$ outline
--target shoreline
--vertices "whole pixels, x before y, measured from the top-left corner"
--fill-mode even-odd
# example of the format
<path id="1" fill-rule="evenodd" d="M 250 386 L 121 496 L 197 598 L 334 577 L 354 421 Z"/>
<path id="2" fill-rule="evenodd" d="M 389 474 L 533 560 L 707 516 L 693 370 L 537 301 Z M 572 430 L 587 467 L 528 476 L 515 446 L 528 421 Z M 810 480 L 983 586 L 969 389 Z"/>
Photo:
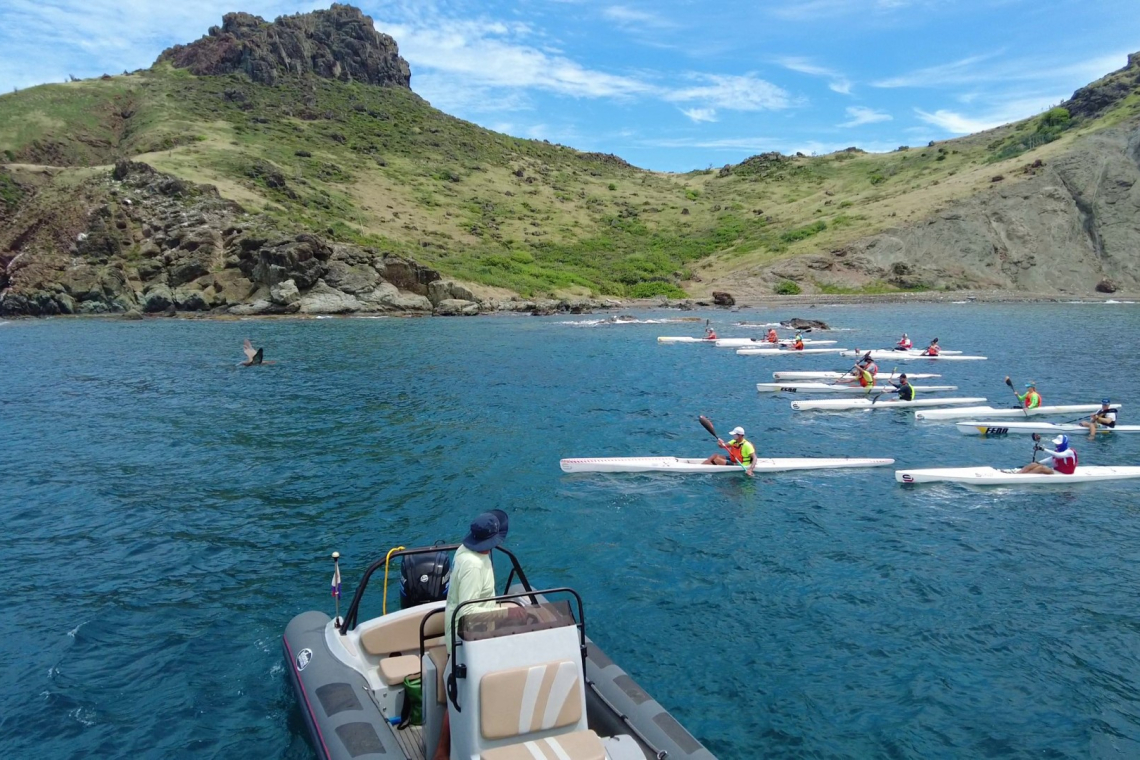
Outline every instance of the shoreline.
<path id="1" fill-rule="evenodd" d="M 974 303 L 992 304 L 1041 303 L 1074 304 L 1140 304 L 1140 294 L 1122 293 L 1087 295 L 998 291 L 933 291 L 916 293 L 763 295 L 740 296 L 732 306 L 719 306 L 702 298 L 670 300 L 662 298 L 619 300 L 611 297 L 604 303 L 589 306 L 587 299 L 573 300 L 574 309 L 556 307 L 540 314 L 531 314 L 529 309 L 492 308 L 470 316 L 514 315 L 519 316 L 579 316 L 594 313 L 612 314 L 631 309 L 680 311 L 715 310 L 731 312 L 750 309 L 781 307 L 797 307 L 940 303 L 968 305 Z M 129 317 L 127 312 L 90 314 L 14 315 L 0 317 L 0 322 L 29 319 L 113 319 L 129 321 L 148 321 L 156 319 L 176 319 L 232 321 L 290 319 L 372 318 L 413 319 L 440 317 L 455 318 L 461 315 L 439 315 L 423 312 L 359 312 L 328 314 L 254 314 L 248 315 L 189 311 L 172 313 L 134 314 Z M 568 300 L 558 301 L 551 299 L 547 304 L 570 304 Z"/>

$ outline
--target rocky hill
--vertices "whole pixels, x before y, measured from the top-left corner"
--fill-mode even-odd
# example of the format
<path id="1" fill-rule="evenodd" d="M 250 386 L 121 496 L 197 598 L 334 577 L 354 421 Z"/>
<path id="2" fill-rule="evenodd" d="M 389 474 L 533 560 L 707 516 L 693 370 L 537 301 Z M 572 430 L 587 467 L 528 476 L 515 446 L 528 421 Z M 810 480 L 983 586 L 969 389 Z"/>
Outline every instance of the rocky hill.
<path id="1" fill-rule="evenodd" d="M 854 148 L 824 156 L 766 154 L 717 169 L 670 175 L 639 170 L 619 158 L 497 134 L 437 111 L 408 89 L 410 74 L 394 42 L 357 9 L 335 4 L 332 9 L 267 21 L 236 12 L 196 42 L 166 50 L 149 70 L 0 95 L 0 309 L 9 314 L 133 309 L 234 311 L 417 309 L 472 312 L 516 293 L 518 309 L 530 298 L 701 297 L 722 289 L 744 296 L 787 292 L 858 293 L 975 288 L 1082 294 L 1119 288 L 1139 292 L 1140 55 L 1046 114 L 965 138 L 871 155 Z"/>
<path id="2" fill-rule="evenodd" d="M 281 17 L 270 23 L 248 13 L 232 13 L 224 15 L 222 27 L 212 27 L 207 35 L 195 42 L 170 48 L 157 59 L 200 76 L 217 76 L 242 72 L 253 82 L 273 86 L 284 75 L 313 75 L 336 80 L 383 86 L 410 87 L 410 68 L 399 55 L 396 43 L 390 36 L 378 32 L 372 19 L 353 6 L 333 4 L 329 10 Z"/>

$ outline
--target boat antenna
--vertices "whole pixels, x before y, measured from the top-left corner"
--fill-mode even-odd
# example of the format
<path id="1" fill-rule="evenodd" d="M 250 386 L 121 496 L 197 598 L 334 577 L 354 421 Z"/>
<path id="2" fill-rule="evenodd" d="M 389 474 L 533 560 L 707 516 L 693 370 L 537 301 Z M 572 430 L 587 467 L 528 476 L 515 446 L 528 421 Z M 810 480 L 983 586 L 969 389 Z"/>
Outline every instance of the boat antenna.
<path id="1" fill-rule="evenodd" d="M 339 569 L 339 560 L 340 556 L 339 552 L 335 551 L 331 554 L 334 564 L 334 572 L 331 583 L 331 593 L 335 601 L 335 617 L 333 623 L 335 627 L 339 628 L 343 622 L 339 614 L 339 603 L 341 596 L 341 577 Z"/>

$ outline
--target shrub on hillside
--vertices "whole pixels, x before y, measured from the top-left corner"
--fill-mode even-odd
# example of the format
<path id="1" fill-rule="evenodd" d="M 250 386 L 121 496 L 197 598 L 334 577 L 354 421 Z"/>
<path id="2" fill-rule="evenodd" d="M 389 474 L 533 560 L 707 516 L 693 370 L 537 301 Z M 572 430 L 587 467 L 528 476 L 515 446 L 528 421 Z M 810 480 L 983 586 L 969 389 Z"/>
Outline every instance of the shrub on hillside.
<path id="1" fill-rule="evenodd" d="M 651 282 L 642 282 L 632 286 L 629 290 L 629 297 L 639 299 L 663 296 L 670 298 L 687 298 L 688 294 L 683 290 L 672 284 L 667 282 L 657 281 Z"/>
<path id="2" fill-rule="evenodd" d="M 802 292 L 801 288 L 796 282 L 789 280 L 784 280 L 777 284 L 773 291 L 779 295 L 798 295 Z"/>

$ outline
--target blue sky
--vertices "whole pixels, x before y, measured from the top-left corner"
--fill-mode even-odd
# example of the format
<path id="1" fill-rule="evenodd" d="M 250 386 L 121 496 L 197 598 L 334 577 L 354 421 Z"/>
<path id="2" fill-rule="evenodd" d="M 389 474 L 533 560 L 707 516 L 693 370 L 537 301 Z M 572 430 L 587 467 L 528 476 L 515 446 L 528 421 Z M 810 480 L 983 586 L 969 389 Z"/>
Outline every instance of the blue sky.
<path id="1" fill-rule="evenodd" d="M 412 88 L 442 110 L 498 131 L 612 153 L 652 170 L 677 171 L 723 165 L 762 151 L 823 153 L 853 145 L 877 152 L 973 132 L 1037 113 L 1069 96 L 1078 87 L 1124 65 L 1127 53 L 1140 51 L 1140 9 L 1136 0 L 1067 1 L 1029 0 L 795 0 L 760 2 L 671 0 L 604 2 L 588 0 L 367 0 L 359 6 L 396 40 L 412 68 Z M 289 0 L 189 0 L 179 3 L 144 0 L 4 0 L 0 5 L 0 90 L 147 67 L 165 46 L 198 38 L 227 11 L 244 10 L 267 18 L 327 6 Z"/>

